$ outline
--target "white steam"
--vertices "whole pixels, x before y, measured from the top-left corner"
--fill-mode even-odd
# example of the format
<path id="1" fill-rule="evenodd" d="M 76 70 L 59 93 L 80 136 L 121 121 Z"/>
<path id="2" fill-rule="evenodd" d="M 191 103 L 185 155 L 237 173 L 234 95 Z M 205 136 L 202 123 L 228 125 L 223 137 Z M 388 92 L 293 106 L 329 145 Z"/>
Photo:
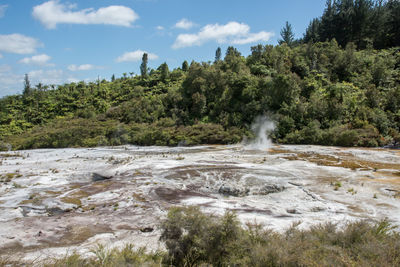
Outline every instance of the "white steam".
<path id="1" fill-rule="evenodd" d="M 262 116 L 257 116 L 251 126 L 251 129 L 256 136 L 254 140 L 252 140 L 245 145 L 246 150 L 247 149 L 256 150 L 267 150 L 272 146 L 272 142 L 269 138 L 268 136 L 275 128 L 275 123 L 266 116 Z"/>

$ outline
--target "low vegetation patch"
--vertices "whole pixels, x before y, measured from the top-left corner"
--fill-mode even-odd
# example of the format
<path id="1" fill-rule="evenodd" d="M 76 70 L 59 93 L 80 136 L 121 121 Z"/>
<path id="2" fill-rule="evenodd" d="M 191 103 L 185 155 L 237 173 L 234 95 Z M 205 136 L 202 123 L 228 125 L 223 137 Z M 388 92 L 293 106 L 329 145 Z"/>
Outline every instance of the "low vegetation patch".
<path id="1" fill-rule="evenodd" d="M 0 175 L 0 182 L 6 182 L 6 183 L 11 181 L 12 179 L 21 177 L 23 176 L 19 173 L 6 173 L 2 175 Z"/>
<path id="2" fill-rule="evenodd" d="M 386 220 L 374 224 L 364 221 L 352 222 L 341 228 L 334 224 L 330 223 L 314 226 L 307 230 L 303 230 L 294 225 L 282 233 L 262 229 L 259 225 L 248 225 L 243 228 L 234 213 L 227 212 L 222 218 L 201 213 L 198 208 L 192 207 L 188 208 L 172 208 L 166 220 L 161 224 L 162 232 L 161 240 L 163 240 L 168 250 L 168 257 L 165 263 L 171 263 L 175 266 L 205 266 L 209 265 L 216 266 L 400 266 L 400 236 Z"/>
<path id="3" fill-rule="evenodd" d="M 81 207 L 82 205 L 81 200 L 79 198 L 73 197 L 64 197 L 60 199 L 65 203 L 67 203 L 75 205 L 78 207 Z"/>
<path id="4" fill-rule="evenodd" d="M 196 206 L 186 208 L 172 208 L 165 219 L 160 223 L 161 235 L 160 240 L 165 243 L 167 251 L 148 252 L 143 248 L 136 249 L 132 243 L 121 249 L 108 249 L 100 244 L 92 250 L 92 256 L 84 257 L 76 253 L 70 254 L 60 259 L 49 259 L 41 263 L 35 262 L 38 266 L 81 266 L 85 267 L 98 266 L 116 267 L 121 266 L 400 266 L 400 235 L 390 223 L 385 220 L 374 223 L 364 221 L 350 222 L 341 228 L 332 223 L 316 225 L 307 230 L 301 229 L 295 224 L 281 234 L 254 224 L 247 224 L 244 228 L 234 213 L 228 212 L 221 216 L 203 214 Z M 20 266 L 21 263 L 11 261 L 7 258 L 0 258 L 0 266 Z"/>
<path id="5" fill-rule="evenodd" d="M 226 129 L 219 125 L 209 123 L 207 124 L 197 124 L 190 126 L 173 126 L 165 127 L 156 123 L 152 124 L 146 123 L 139 123 L 124 124 L 114 120 L 100 121 L 82 118 L 78 119 L 72 119 L 64 118 L 44 126 L 37 126 L 22 134 L 9 137 L 8 141 L 11 145 L 13 149 L 19 150 L 24 149 L 49 148 L 76 147 L 117 146 L 130 143 L 143 146 L 152 145 L 172 146 L 183 145 L 214 144 L 226 144 L 237 143 L 241 141 L 243 135 L 246 131 L 233 127 Z"/>
<path id="6" fill-rule="evenodd" d="M 158 267 L 162 265 L 163 253 L 160 252 L 148 253 L 145 248 L 135 249 L 132 244 L 127 244 L 124 248 L 108 250 L 103 245 L 99 245 L 91 251 L 93 253 L 93 257 L 87 258 L 81 256 L 75 253 L 71 255 L 68 255 L 61 259 L 51 259 L 42 265 L 46 267 L 57 267 L 61 266 L 76 267 L 90 267 L 95 266 L 110 267 L 137 266 Z"/>
<path id="7" fill-rule="evenodd" d="M 17 153 L 0 153 L 0 158 L 12 158 L 25 157 L 21 154 Z"/>

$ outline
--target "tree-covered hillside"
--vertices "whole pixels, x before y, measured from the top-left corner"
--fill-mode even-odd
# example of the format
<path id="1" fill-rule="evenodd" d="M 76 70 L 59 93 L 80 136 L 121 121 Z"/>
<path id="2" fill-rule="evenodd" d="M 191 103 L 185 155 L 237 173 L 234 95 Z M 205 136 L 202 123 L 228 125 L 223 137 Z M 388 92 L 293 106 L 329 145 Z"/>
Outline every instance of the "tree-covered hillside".
<path id="1" fill-rule="evenodd" d="M 141 76 L 126 76 L 87 83 L 83 82 L 52 86 L 39 84 L 33 87 L 26 81 L 24 94 L 9 96 L 0 99 L 0 139 L 5 149 L 10 143 L 13 149 L 78 146 L 115 145 L 130 143 L 142 145 L 166 145 L 212 143 L 230 143 L 239 142 L 257 115 L 268 114 L 278 123 L 272 137 L 276 142 L 349 146 L 380 146 L 399 141 L 400 117 L 400 48 L 376 50 L 370 47 L 363 50 L 357 50 L 355 44 L 349 43 L 342 49 L 334 39 L 328 42 L 301 44 L 290 47 L 285 43 L 277 46 L 261 45 L 252 47 L 249 57 L 243 57 L 233 46 L 227 49 L 225 57 L 221 58 L 219 49 L 214 63 L 183 62 L 182 67 L 171 71 L 165 63 L 155 70 L 144 70 Z"/>
<path id="2" fill-rule="evenodd" d="M 125 74 L 120 78 L 111 77 L 111 81 L 84 82 L 65 84 L 60 86 L 39 84 L 32 87 L 26 75 L 23 94 L 0 98 L 0 146 L 4 149 L 20 149 L 44 147 L 115 145 L 130 143 L 141 145 L 166 145 L 239 142 L 244 135 L 250 135 L 249 126 L 255 117 L 266 113 L 278 124 L 271 136 L 276 142 L 349 146 L 368 146 L 399 145 L 400 141 L 400 30 L 400 2 L 396 0 L 328 0 L 322 16 L 312 20 L 302 39 L 295 40 L 291 25 L 288 21 L 281 32 L 281 39 L 278 46 L 258 45 L 251 48 L 251 54 L 245 58 L 233 47 L 228 47 L 224 59 L 220 47 L 216 51 L 214 63 L 183 62 L 182 67 L 170 71 L 166 63 L 161 64 L 158 69 L 149 71 L 147 54 L 143 54 L 140 77 Z"/>

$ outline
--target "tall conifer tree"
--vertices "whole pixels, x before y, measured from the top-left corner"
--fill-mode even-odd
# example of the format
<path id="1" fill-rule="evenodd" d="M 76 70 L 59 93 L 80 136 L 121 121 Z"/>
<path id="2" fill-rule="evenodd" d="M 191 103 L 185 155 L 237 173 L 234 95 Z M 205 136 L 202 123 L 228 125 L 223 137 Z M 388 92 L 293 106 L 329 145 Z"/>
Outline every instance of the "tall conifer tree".
<path id="1" fill-rule="evenodd" d="M 142 57 L 142 62 L 140 68 L 142 78 L 147 78 L 148 74 L 148 66 L 147 68 L 148 60 L 148 54 L 146 53 L 144 53 Z"/>
<path id="2" fill-rule="evenodd" d="M 291 24 L 287 21 L 286 22 L 285 27 L 281 30 L 280 34 L 282 39 L 280 41 L 279 39 L 279 44 L 285 43 L 289 46 L 292 46 L 294 39 L 294 35 Z"/>

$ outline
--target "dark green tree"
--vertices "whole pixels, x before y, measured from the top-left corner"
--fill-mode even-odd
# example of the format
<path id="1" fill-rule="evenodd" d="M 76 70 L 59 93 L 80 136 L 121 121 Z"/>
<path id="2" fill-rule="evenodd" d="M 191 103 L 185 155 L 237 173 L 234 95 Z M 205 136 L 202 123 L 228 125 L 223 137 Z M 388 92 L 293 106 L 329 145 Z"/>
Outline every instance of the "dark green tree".
<path id="1" fill-rule="evenodd" d="M 287 21 L 286 22 L 285 27 L 281 30 L 280 34 L 282 39 L 278 41 L 280 45 L 281 44 L 285 43 L 289 46 L 292 46 L 294 41 L 294 35 L 291 24 Z"/>
<path id="2" fill-rule="evenodd" d="M 239 72 L 242 69 L 244 62 L 242 59 L 241 54 L 237 49 L 231 46 L 227 48 L 226 55 L 224 59 L 225 65 L 224 63 L 224 68 L 229 69 L 230 69 L 235 72 Z"/>
<path id="3" fill-rule="evenodd" d="M 358 49 L 363 49 L 372 46 L 379 49 L 400 46 L 400 31 L 398 30 L 400 26 L 400 0 L 327 0 L 325 9 L 321 17 L 312 20 L 306 31 L 303 41 L 323 42 L 335 39 L 343 49 L 350 42 L 355 43 Z"/>
<path id="4" fill-rule="evenodd" d="M 140 69 L 142 78 L 147 78 L 148 74 L 148 65 L 147 67 L 148 61 L 148 54 L 146 53 L 144 53 L 142 57 L 142 62 L 140 66 Z"/>
<path id="5" fill-rule="evenodd" d="M 169 70 L 168 66 L 166 62 L 162 63 L 164 64 L 161 64 L 159 68 L 161 73 L 161 80 L 165 82 L 169 75 Z"/>
<path id="6" fill-rule="evenodd" d="M 400 46 L 400 1 L 398 0 L 389 0 L 387 3 L 387 8 L 389 15 L 388 14 L 387 25 L 387 34 L 389 38 L 389 46 Z"/>
<path id="7" fill-rule="evenodd" d="M 111 78 L 111 82 L 114 82 L 115 80 L 115 75 L 113 74 Z"/>
<path id="8" fill-rule="evenodd" d="M 306 43 L 311 42 L 315 42 L 320 40 L 320 35 L 319 37 L 320 29 L 321 20 L 317 18 L 314 18 L 310 23 L 307 29 L 306 28 L 306 32 L 304 35 L 303 41 Z"/>
<path id="9" fill-rule="evenodd" d="M 351 19 L 352 27 L 352 36 L 351 40 L 360 48 L 365 48 L 366 44 L 366 40 L 370 37 L 373 11 L 372 10 L 373 4 L 373 0 L 355 0 L 353 8 L 352 21 Z"/>
<path id="10" fill-rule="evenodd" d="M 335 24 L 336 4 L 333 2 L 332 4 L 332 0 L 327 0 L 325 9 L 321 18 L 321 23 L 319 30 L 319 35 L 320 39 L 314 41 L 322 41 L 331 40 L 335 35 L 335 27 L 334 22 Z"/>
<path id="11" fill-rule="evenodd" d="M 221 60 L 221 49 L 222 48 L 218 47 L 215 54 L 215 62 L 217 62 Z"/>
<path id="12" fill-rule="evenodd" d="M 233 57 L 237 57 L 241 56 L 241 53 L 235 48 L 233 46 L 229 46 L 227 49 L 225 59 L 228 57 L 232 56 Z"/>
<path id="13" fill-rule="evenodd" d="M 182 70 L 186 72 L 187 70 L 188 72 L 189 66 L 189 65 L 187 61 L 185 60 L 182 64 Z"/>

